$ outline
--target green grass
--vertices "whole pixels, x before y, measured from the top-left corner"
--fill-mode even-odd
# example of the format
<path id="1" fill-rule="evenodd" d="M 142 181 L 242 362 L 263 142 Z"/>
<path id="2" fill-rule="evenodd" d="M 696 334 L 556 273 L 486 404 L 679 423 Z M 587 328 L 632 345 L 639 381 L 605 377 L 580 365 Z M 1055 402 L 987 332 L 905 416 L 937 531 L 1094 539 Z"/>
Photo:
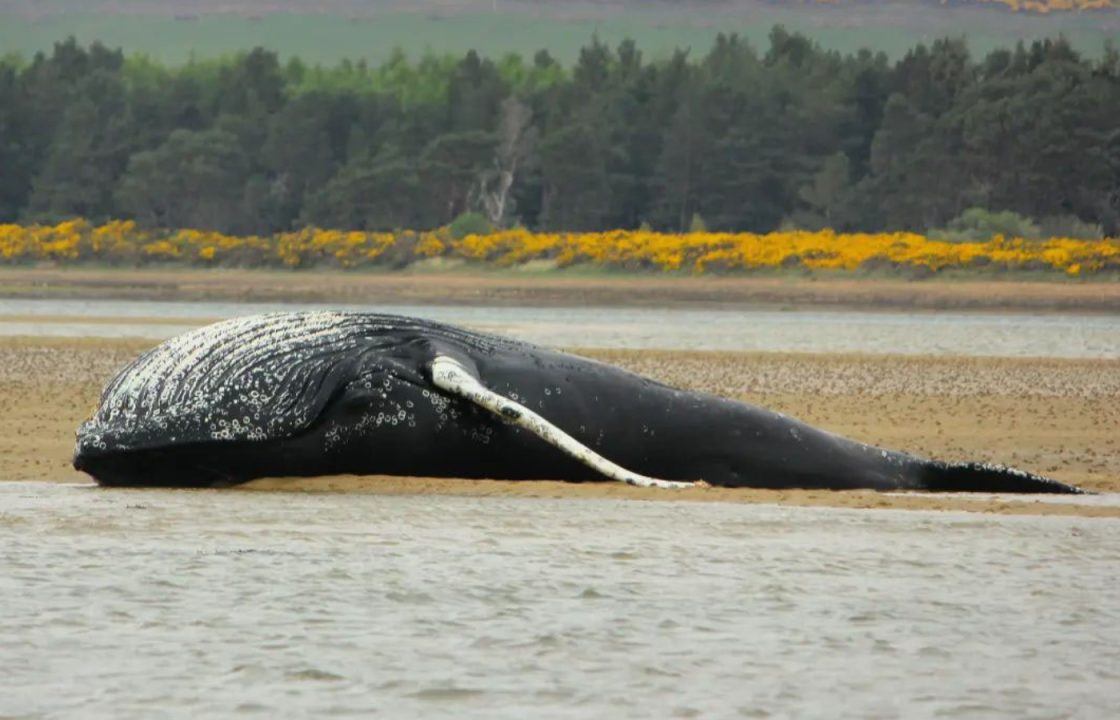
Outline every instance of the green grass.
<path id="1" fill-rule="evenodd" d="M 649 58 L 664 58 L 676 47 L 692 47 L 694 53 L 705 52 L 718 32 L 738 32 L 762 49 L 773 23 L 804 32 L 827 48 L 850 51 L 867 46 L 896 58 L 917 43 L 948 35 L 968 37 L 974 51 L 980 53 L 1024 39 L 1064 33 L 1080 50 L 1097 57 L 1107 39 L 1117 40 L 1116 23 L 1103 23 L 1089 15 L 1070 14 L 1042 17 L 1014 16 L 998 11 L 957 14 L 947 11 L 896 27 L 868 22 L 840 27 L 837 14 L 762 6 L 748 18 L 725 18 L 705 24 L 702 17 L 653 15 L 636 12 L 601 20 L 564 20 L 517 13 L 470 13 L 439 18 L 413 13 L 388 13 L 354 20 L 336 16 L 274 14 L 256 20 L 234 15 L 204 15 L 190 21 L 146 15 L 65 13 L 34 20 L 0 13 L 0 55 L 14 53 L 27 58 L 72 34 L 85 44 L 97 40 L 132 54 L 142 53 L 164 63 L 179 65 L 194 57 L 201 59 L 230 54 L 259 45 L 276 51 L 285 57 L 298 56 L 310 63 L 333 64 L 345 58 L 379 63 L 397 46 L 414 56 L 426 51 L 459 54 L 473 48 L 493 58 L 512 51 L 528 55 L 544 47 L 563 62 L 571 62 L 593 34 L 613 45 L 630 36 Z"/>

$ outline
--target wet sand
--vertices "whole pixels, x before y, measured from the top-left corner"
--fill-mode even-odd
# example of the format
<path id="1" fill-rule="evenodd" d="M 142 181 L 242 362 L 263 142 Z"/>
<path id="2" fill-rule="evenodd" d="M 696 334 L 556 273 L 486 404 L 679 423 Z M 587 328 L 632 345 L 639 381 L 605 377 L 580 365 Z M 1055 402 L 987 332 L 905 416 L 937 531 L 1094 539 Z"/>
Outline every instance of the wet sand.
<path id="1" fill-rule="evenodd" d="M 778 276 L 693 276 L 624 274 L 580 271 L 488 271 L 453 268 L 440 271 L 370 272 L 168 268 L 144 269 L 19 267 L 0 269 L 0 296 L 31 298 L 98 298 L 219 301 L 572 306 L 594 305 L 678 307 L 683 306 L 742 305 L 791 308 L 818 307 L 857 309 L 974 310 L 1120 312 L 1120 284 L 1117 280 L 1077 281 L 1051 276 L 1046 279 L 979 275 L 914 281 L 904 278 L 810 276 L 793 274 Z"/>
<path id="2" fill-rule="evenodd" d="M 618 364 L 674 385 L 712 392 L 771 407 L 814 424 L 868 442 L 951 460 L 979 460 L 1012 464 L 1099 492 L 1120 491 L 1120 360 L 1061 360 L 645 351 L 589 351 L 584 354 Z M 154 342 L 133 340 L 9 338 L 0 343 L 0 479 L 81 482 L 89 480 L 69 467 L 75 427 L 94 409 L 101 387 L 114 371 Z M 388 494 L 436 493 L 453 495 L 696 500 L 871 508 L 970 510 L 997 513 L 1120 517 L 1120 507 L 1048 503 L 1025 499 L 856 492 L 735 490 L 712 488 L 666 493 L 607 483 L 510 482 L 443 479 L 343 476 L 329 478 L 256 480 L 244 487 L 250 490 L 343 491 Z"/>

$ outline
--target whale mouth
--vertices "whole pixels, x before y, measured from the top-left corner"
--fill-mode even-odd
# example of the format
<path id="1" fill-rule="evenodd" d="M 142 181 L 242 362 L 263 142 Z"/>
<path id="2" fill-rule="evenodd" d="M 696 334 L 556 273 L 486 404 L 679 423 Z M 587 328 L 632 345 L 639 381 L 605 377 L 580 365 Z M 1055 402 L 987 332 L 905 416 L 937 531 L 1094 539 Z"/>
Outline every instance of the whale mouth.
<path id="1" fill-rule="evenodd" d="M 85 452 L 79 444 L 72 461 L 73 467 L 77 470 L 89 474 L 99 485 L 118 487 L 223 487 L 243 482 L 245 478 L 238 477 L 205 461 L 205 447 L 183 447 L 105 452 Z"/>

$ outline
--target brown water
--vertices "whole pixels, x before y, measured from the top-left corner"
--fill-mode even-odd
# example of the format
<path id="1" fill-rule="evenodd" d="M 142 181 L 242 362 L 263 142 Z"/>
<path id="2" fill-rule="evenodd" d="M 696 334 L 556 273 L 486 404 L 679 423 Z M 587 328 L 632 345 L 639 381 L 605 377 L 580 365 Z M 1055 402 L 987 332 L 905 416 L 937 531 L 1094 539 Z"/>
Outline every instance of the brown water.
<path id="1" fill-rule="evenodd" d="M 477 717 L 896 717 L 1115 717 L 1120 704 L 1120 524 L 1109 520 L 1010 517 L 891 511 L 866 512 L 751 505 L 190 491 L 114 491 L 46 484 L 10 483 L 0 485 L 0 715 L 136 718 L 210 716 L 308 717 L 338 715 Z"/>

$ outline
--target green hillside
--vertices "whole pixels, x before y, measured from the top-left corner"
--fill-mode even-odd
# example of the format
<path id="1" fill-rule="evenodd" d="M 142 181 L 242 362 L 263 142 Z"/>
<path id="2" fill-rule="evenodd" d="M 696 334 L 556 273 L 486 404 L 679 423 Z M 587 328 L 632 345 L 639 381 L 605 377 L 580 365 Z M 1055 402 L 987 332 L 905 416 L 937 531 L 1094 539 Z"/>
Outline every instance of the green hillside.
<path id="1" fill-rule="evenodd" d="M 864 46 L 897 57 L 914 45 L 941 37 L 966 35 L 973 51 L 979 53 L 1017 41 L 1064 34 L 1075 48 L 1092 56 L 1099 55 L 1106 40 L 1118 38 L 1116 19 L 1100 13 L 1072 13 L 1044 16 L 1017 15 L 993 8 L 946 9 L 917 6 L 896 13 L 851 13 L 831 7 L 780 7 L 757 5 L 749 13 L 727 14 L 632 11 L 584 16 L 548 17 L 526 11 L 434 13 L 388 11 L 358 15 L 273 13 L 254 18 L 241 13 L 206 13 L 176 16 L 168 13 L 128 12 L 88 14 L 74 11 L 29 15 L 0 4 L 0 53 L 29 56 L 72 34 L 83 44 L 97 40 L 131 53 L 144 53 L 164 63 L 180 64 L 192 57 L 214 57 L 260 46 L 314 63 L 332 64 L 345 58 L 379 63 L 398 46 L 413 56 L 427 51 L 460 54 L 472 48 L 494 58 L 508 52 L 531 53 L 545 47 L 561 61 L 570 62 L 593 33 L 612 46 L 625 38 L 633 38 L 651 58 L 665 57 L 676 46 L 706 50 L 718 32 L 736 32 L 762 47 L 770 27 L 777 22 L 813 38 L 825 48 L 851 52 Z"/>

